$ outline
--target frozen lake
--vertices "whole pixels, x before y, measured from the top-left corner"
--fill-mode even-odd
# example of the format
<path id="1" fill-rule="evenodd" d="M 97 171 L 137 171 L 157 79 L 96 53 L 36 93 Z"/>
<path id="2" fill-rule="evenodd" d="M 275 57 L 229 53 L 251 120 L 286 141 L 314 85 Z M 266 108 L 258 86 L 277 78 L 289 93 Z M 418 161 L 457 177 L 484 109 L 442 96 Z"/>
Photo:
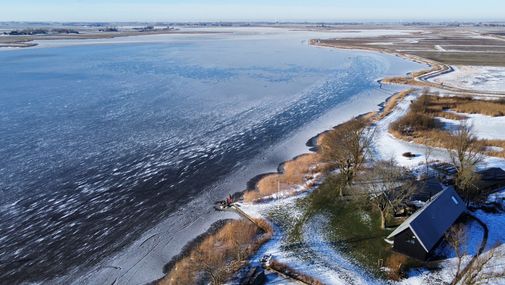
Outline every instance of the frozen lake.
<path id="1" fill-rule="evenodd" d="M 0 283 L 19 283 L 23 281 L 42 281 L 89 268 L 127 247 L 160 222 L 177 218 L 176 211 L 187 217 L 183 206 L 206 192 L 209 204 L 225 193 L 239 191 L 246 186 L 241 182 L 238 190 L 233 182 L 212 191 L 238 171 L 254 172 L 254 165 L 270 147 L 294 137 L 310 124 L 326 116 L 326 124 L 333 119 L 327 115 L 346 102 L 346 109 L 378 103 L 391 94 L 379 89 L 376 79 L 388 75 L 405 73 L 421 66 L 395 57 L 355 51 L 341 51 L 311 47 L 306 43 L 309 38 L 330 38 L 332 34 L 285 31 L 278 29 L 257 29 L 234 31 L 224 34 L 190 35 L 173 35 L 74 42 L 49 42 L 38 48 L 0 51 L 0 201 Z M 257 170 L 274 169 L 277 164 L 304 150 L 297 140 L 296 144 L 286 145 L 265 160 Z M 362 95 L 375 93 L 381 95 L 367 103 Z M 303 141 L 311 137 L 304 134 Z"/>

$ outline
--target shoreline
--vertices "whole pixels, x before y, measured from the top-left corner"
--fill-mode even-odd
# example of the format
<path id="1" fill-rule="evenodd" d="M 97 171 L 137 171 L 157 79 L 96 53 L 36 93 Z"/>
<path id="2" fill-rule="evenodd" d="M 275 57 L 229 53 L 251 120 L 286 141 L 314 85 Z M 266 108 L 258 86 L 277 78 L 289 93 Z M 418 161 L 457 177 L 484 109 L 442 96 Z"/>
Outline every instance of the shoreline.
<path id="1" fill-rule="evenodd" d="M 107 256 L 101 261 L 89 267 L 70 268 L 69 273 L 46 282 L 53 284 L 53 282 L 84 283 L 88 277 L 95 283 L 99 283 L 98 278 L 93 277 L 94 273 L 103 275 L 110 272 L 111 277 L 103 280 L 106 284 L 119 284 L 139 283 L 142 278 L 138 279 L 135 275 L 150 275 L 158 270 L 159 262 L 155 263 L 144 260 L 153 259 L 151 255 L 161 260 L 169 247 L 171 251 L 178 252 L 167 262 L 166 258 L 163 270 L 164 275 L 170 266 L 200 242 L 202 238 L 213 234 L 221 226 L 228 221 L 238 219 L 236 213 L 213 212 L 207 203 L 214 202 L 203 198 L 218 198 L 223 190 L 217 193 L 221 183 L 215 183 L 203 189 L 201 193 L 192 197 L 193 201 L 188 202 L 189 207 L 200 204 L 201 209 L 191 210 L 190 216 L 186 216 L 190 212 L 185 209 L 178 208 L 165 219 L 170 220 L 174 218 L 179 220 L 173 232 L 187 232 L 180 235 L 165 235 L 172 224 L 164 220 L 159 223 L 165 226 L 154 225 L 153 228 L 149 228 L 136 240 L 123 248 L 128 251 L 132 247 L 144 248 L 140 251 L 134 252 L 123 252 L 122 248 L 119 253 Z M 311 39 L 308 45 L 315 47 L 330 48 L 338 50 L 348 50 L 399 57 L 409 61 L 428 65 L 430 69 L 414 72 L 402 73 L 404 77 L 396 76 L 379 78 L 377 82 L 390 86 L 396 85 L 391 90 L 385 89 L 384 93 L 394 92 L 384 99 L 385 94 L 379 94 L 375 88 L 367 89 L 367 93 L 372 90 L 373 95 L 382 100 L 380 104 L 374 105 L 364 101 L 368 98 L 357 93 L 347 98 L 337 106 L 331 109 L 341 109 L 340 104 L 350 106 L 354 104 L 361 104 L 366 106 L 357 107 L 352 118 L 372 116 L 374 122 L 380 122 L 387 114 L 388 109 L 392 104 L 393 108 L 399 104 L 395 98 L 404 91 L 408 95 L 406 88 L 421 90 L 422 85 L 413 85 L 406 83 L 395 83 L 393 79 L 402 78 L 411 79 L 416 82 L 438 84 L 445 87 L 443 83 L 429 82 L 428 79 L 442 75 L 452 71 L 452 65 L 438 63 L 451 69 L 440 73 L 426 60 L 417 56 L 420 60 L 413 59 L 412 56 L 371 47 L 362 49 L 355 47 L 347 47 L 313 45 Z M 302 148 L 300 144 L 294 147 L 296 151 L 285 152 L 279 146 L 290 140 L 289 136 L 283 137 L 283 141 L 264 145 L 260 155 L 267 155 L 261 159 L 278 162 L 277 167 L 269 172 L 262 172 L 265 168 L 266 163 L 259 165 L 253 163 L 260 158 L 254 157 L 245 161 L 238 170 L 230 173 L 230 177 L 243 169 L 247 169 L 247 177 L 246 188 L 235 192 L 231 191 L 234 197 L 242 196 L 248 191 L 256 189 L 261 180 L 269 176 L 283 174 L 285 165 L 305 155 L 311 155 L 317 152 L 318 142 L 321 137 L 332 129 L 321 130 L 320 124 L 313 123 L 320 118 L 309 121 L 305 121 L 304 125 L 293 132 L 297 137 L 310 132 L 310 138 L 303 143 L 308 149 Z M 230 178 L 225 187 L 232 189 L 243 189 L 243 187 L 230 188 L 230 185 L 240 184 Z M 288 197 L 296 198 L 309 192 L 304 190 L 300 192 L 296 191 Z M 134 37 L 153 34 L 125 35 L 117 37 Z M 328 110 L 319 113 L 322 118 L 332 111 Z M 297 153 L 286 160 L 286 153 Z M 333 128 L 351 118 L 347 118 L 342 122 L 332 124 Z M 153 279 L 147 284 L 156 284 L 159 279 Z M 110 270 L 119 270 L 120 276 Z M 340 116 L 331 122 L 339 122 Z M 144 250 L 145 249 L 146 255 L 140 258 Z M 122 256 L 117 261 L 113 258 L 118 256 Z M 312 136 L 311 130 L 318 134 Z M 291 140 L 296 142 L 301 144 L 300 140 Z M 250 167 L 258 170 L 252 172 Z M 362 111 L 367 108 L 371 111 Z M 117 264 L 117 268 L 113 267 Z"/>
<path id="2" fill-rule="evenodd" d="M 175 257 L 180 254 L 185 245 L 190 243 L 198 236 L 207 232 L 214 223 L 220 220 L 235 219 L 241 217 L 234 212 L 218 212 L 213 209 L 215 198 L 210 203 L 204 192 L 189 204 L 184 208 L 194 209 L 192 216 L 183 216 L 183 211 L 179 210 L 171 217 L 177 217 L 177 220 L 167 219 L 146 232 L 135 242 L 117 254 L 109 257 L 98 264 L 90 268 L 75 269 L 65 276 L 52 280 L 50 284 L 68 283 L 75 284 L 109 284 L 115 282 L 119 284 L 126 282 L 131 279 L 136 279 L 136 284 L 144 284 L 164 277 L 159 272 Z M 327 131 L 336 124 L 342 123 L 353 117 L 381 109 L 380 105 L 389 97 L 380 92 L 376 92 L 372 95 L 365 91 L 347 99 L 317 120 L 312 122 L 298 130 L 294 136 L 282 141 L 268 149 L 264 154 L 272 156 L 270 160 L 275 159 L 275 154 L 284 150 L 285 145 L 296 148 L 290 158 L 275 163 L 275 169 L 290 160 L 301 155 L 310 153 L 310 149 L 306 146 L 308 141 L 314 140 L 319 135 Z M 240 191 L 231 191 L 241 195 L 246 192 L 245 186 L 248 180 L 251 183 L 261 175 L 278 173 L 274 171 L 262 171 L 265 167 L 265 158 L 257 157 L 251 163 L 255 170 L 247 170 L 242 184 L 240 176 L 236 177 L 240 170 L 230 175 L 223 188 L 228 188 L 230 184 L 237 185 L 231 189 L 244 189 Z M 368 103 L 356 110 L 350 110 L 349 106 L 355 106 L 356 102 L 362 102 L 366 99 Z M 140 272 L 144 272 L 145 276 L 157 276 L 148 280 L 144 277 L 135 275 Z M 163 232 L 172 229 L 171 234 L 167 237 Z M 221 197 L 225 197 L 229 192 L 221 191 Z M 315 137 L 313 133 L 314 128 L 320 129 Z M 168 249 L 168 259 L 159 260 L 160 257 L 167 255 Z M 373 102 L 368 102 L 369 97 Z M 198 210 L 194 205 L 199 205 Z M 201 215 L 206 215 L 203 220 Z M 258 165 L 258 161 L 263 164 Z M 266 169 L 271 169 L 268 165 Z"/>
<path id="3" fill-rule="evenodd" d="M 273 172 L 260 173 L 248 180 L 246 189 L 244 190 L 233 193 L 234 198 L 238 196 L 243 197 L 245 193 L 257 189 L 259 182 L 263 179 L 272 175 L 282 175 L 284 172 L 282 167 L 288 163 L 296 161 L 300 157 L 317 153 L 317 149 L 319 145 L 318 140 L 325 134 L 332 130 L 330 129 L 326 129 L 309 138 L 304 145 L 308 147 L 308 151 L 302 153 L 295 156 L 290 159 L 280 162 L 277 167 L 277 171 Z M 399 90 L 386 98 L 378 105 L 379 109 L 375 111 L 372 110 L 357 114 L 352 118 L 360 118 L 368 116 L 377 116 L 382 114 L 386 109 L 388 102 L 392 101 L 396 97 L 412 89 L 412 88 Z M 202 236 L 212 235 L 212 233 L 216 231 L 215 227 L 208 230 L 189 242 L 184 248 L 185 252 L 181 252 L 176 256 L 175 256 L 164 266 L 164 272 L 179 260 L 184 257 L 184 254 L 191 251 L 198 243 Z M 295 192 L 293 194 L 283 198 L 294 198 L 299 195 L 302 195 L 311 189 L 307 189 L 307 191 Z M 212 224 L 218 226 L 222 224 L 225 220 L 221 220 Z M 417 63 L 426 64 L 422 62 L 402 57 L 403 58 Z M 263 201 L 259 202 L 250 202 L 253 204 L 260 204 L 265 202 Z M 372 120 L 380 120 L 382 117 L 376 117 Z M 333 129 L 343 122 L 332 126 Z M 399 102 L 394 102 L 393 109 Z M 388 55 L 394 55 L 387 53 L 382 53 Z M 266 201 L 269 201 L 268 196 Z"/>
<path id="4" fill-rule="evenodd" d="M 99 33 L 65 34 L 43 35 L 33 35 L 11 36 L 4 36 L 5 42 L 0 36 L 0 50 L 13 50 L 30 48 L 34 48 L 40 46 L 40 42 L 46 42 L 68 40 L 102 40 L 120 38 L 144 36 L 169 35 L 194 35 L 217 34 L 222 34 L 227 32 L 219 31 L 189 30 L 165 30 L 145 32 L 136 31 L 110 32 Z"/>
<path id="5" fill-rule="evenodd" d="M 321 43 L 321 40 L 317 39 L 311 39 L 308 44 L 318 47 L 348 50 L 364 51 L 389 55 L 399 57 L 414 62 L 428 65 L 430 68 L 426 70 L 422 70 L 417 72 L 413 71 L 408 73 L 407 76 L 400 76 L 386 77 L 379 80 L 380 83 L 392 85 L 398 85 L 414 87 L 434 88 L 451 92 L 455 94 L 466 95 L 489 97 L 498 96 L 505 96 L 505 92 L 493 91 L 479 91 L 451 86 L 450 86 L 428 80 L 436 77 L 456 71 L 452 65 L 425 58 L 420 56 L 403 53 L 404 52 L 393 51 L 381 48 L 358 46 L 354 46 L 342 44 L 329 44 Z"/>
<path id="6" fill-rule="evenodd" d="M 144 271 L 145 276 L 158 276 L 158 267 L 159 261 L 151 267 L 142 264 L 148 263 L 147 259 L 152 259 L 151 252 L 158 257 L 162 257 L 167 250 L 174 252 L 173 257 L 181 253 L 185 245 L 191 243 L 199 233 L 206 233 L 215 220 L 230 219 L 237 219 L 237 215 L 233 213 L 213 213 L 212 205 L 204 205 L 203 209 L 192 212 L 194 217 L 183 217 L 183 211 L 176 211 L 171 217 L 180 217 L 178 223 L 173 227 L 176 232 L 186 232 L 176 236 L 184 238 L 179 239 L 173 236 L 169 240 L 164 239 L 163 232 L 172 226 L 171 222 L 164 221 L 147 231 L 136 241 L 131 244 L 131 248 L 143 248 L 134 252 L 129 252 L 130 246 L 118 253 L 91 267 L 82 268 L 70 271 L 69 274 L 49 281 L 50 284 L 63 282 L 83 284 L 92 281 L 96 283 L 108 283 L 127 281 L 137 281 L 135 274 Z M 347 121 L 350 111 L 353 117 L 366 114 L 371 111 L 375 110 L 392 96 L 381 94 L 374 89 L 362 91 L 367 93 L 374 92 L 370 97 L 375 98 L 371 103 L 367 102 L 360 110 L 353 111 L 345 110 L 343 106 L 353 106 L 358 102 L 363 102 L 368 95 L 357 93 L 346 99 L 335 108 L 325 113 L 330 114 L 335 109 L 340 113 L 344 113 L 343 118 L 339 115 L 333 122 L 340 120 Z M 302 155 L 312 152 L 317 138 L 336 124 L 332 123 L 327 127 L 323 127 L 324 131 L 320 131 L 314 136 L 312 131 L 314 127 L 321 129 L 322 120 L 318 123 L 312 121 L 307 123 L 307 127 L 301 127 L 302 131 L 296 131 L 296 135 L 303 135 L 304 131 L 311 134 L 303 139 L 303 147 L 299 145 L 294 146 L 296 155 L 276 163 L 278 171 L 286 163 Z M 255 184 L 266 175 L 274 174 L 279 172 L 263 172 L 265 163 L 255 170 L 253 175 L 248 175 L 246 185 Z M 197 196 L 187 207 L 192 208 L 195 204 L 209 203 L 204 199 L 206 194 L 210 196 L 211 190 L 203 192 L 201 197 Z M 272 145 L 273 152 L 267 152 L 273 157 L 267 157 L 266 160 L 275 160 L 279 157 L 276 154 L 281 148 L 276 145 Z M 164 260 L 161 268 L 170 260 Z M 278 144 L 285 145 L 286 139 Z M 237 192 L 244 193 L 244 189 Z M 229 181 L 228 184 L 237 184 Z M 142 255 L 141 260 L 136 260 Z M 114 259 L 117 255 L 121 258 Z M 243 189 L 243 185 L 237 189 Z M 207 215 L 203 219 L 201 215 Z M 148 251 L 145 255 L 141 253 Z"/>

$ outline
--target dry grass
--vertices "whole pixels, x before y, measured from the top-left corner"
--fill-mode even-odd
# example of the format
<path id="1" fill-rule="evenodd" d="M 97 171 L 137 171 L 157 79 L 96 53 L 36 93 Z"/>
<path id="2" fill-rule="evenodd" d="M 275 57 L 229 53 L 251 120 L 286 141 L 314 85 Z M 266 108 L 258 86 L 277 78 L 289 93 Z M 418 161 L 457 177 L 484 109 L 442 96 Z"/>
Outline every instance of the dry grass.
<path id="1" fill-rule="evenodd" d="M 271 266 L 270 267 L 296 280 L 300 281 L 305 284 L 316 285 L 323 285 L 323 283 L 316 279 L 310 276 L 303 274 L 296 270 L 283 263 L 274 260 L 274 261 L 271 262 Z"/>
<path id="2" fill-rule="evenodd" d="M 390 84 L 409 85 L 412 86 L 430 87 L 435 87 L 434 84 L 430 84 L 430 82 L 422 81 L 418 81 L 413 78 L 407 77 L 394 77 L 390 78 L 384 78 L 382 81 L 383 83 Z"/>
<path id="3" fill-rule="evenodd" d="M 262 228 L 262 231 L 254 224 L 246 220 L 234 220 L 227 223 L 217 231 L 205 238 L 188 253 L 188 255 L 177 261 L 167 274 L 157 283 L 161 285 L 184 284 L 196 284 L 203 283 L 220 284 L 231 277 L 234 272 L 244 265 L 246 260 L 265 242 L 272 237 L 272 227 L 265 221 L 260 220 L 256 221 Z"/>
<path id="4" fill-rule="evenodd" d="M 486 152 L 485 153 L 490 156 L 505 158 L 505 140 L 483 140 L 483 144 L 486 146 L 490 147 L 501 148 L 501 150 L 486 150 Z"/>
<path id="5" fill-rule="evenodd" d="M 292 160 L 286 162 L 283 166 L 283 172 L 275 174 L 268 175 L 264 177 L 258 182 L 254 191 L 249 191 L 244 194 L 244 200 L 248 203 L 290 188 L 295 185 L 300 185 L 302 184 L 315 173 L 320 171 L 320 168 L 315 166 L 319 163 L 319 155 L 314 153 L 302 155 Z"/>
<path id="6" fill-rule="evenodd" d="M 403 272 L 402 267 L 407 263 L 408 259 L 409 258 L 404 255 L 396 253 L 394 253 L 388 257 L 386 261 L 385 266 L 389 268 L 390 270 L 388 273 L 388 278 L 391 280 L 397 281 L 401 280 L 403 276 Z"/>
<path id="7" fill-rule="evenodd" d="M 409 111 L 406 115 L 391 124 L 389 132 L 396 137 L 408 141 L 413 141 L 414 143 L 426 145 L 434 147 L 448 148 L 450 142 L 454 139 L 452 134 L 442 129 L 442 125 L 438 123 L 435 117 L 443 117 L 454 120 L 460 120 L 465 118 L 464 116 L 446 111 L 451 110 L 462 113 L 477 113 L 492 116 L 498 115 L 505 111 L 505 101 L 492 101 L 476 100 L 469 97 L 441 97 L 433 95 L 423 95 L 411 104 Z M 502 148 L 499 150 L 485 150 L 486 155 L 505 158 L 505 141 L 501 140 L 481 140 L 482 144 L 485 146 Z"/>
<path id="8" fill-rule="evenodd" d="M 456 97 L 442 97 L 434 95 L 423 95 L 425 101 L 426 99 L 428 106 L 427 112 L 431 113 L 437 116 L 447 117 L 447 109 L 450 110 L 461 113 L 474 114 L 481 114 L 489 116 L 505 116 L 505 100 L 486 100 L 474 99 L 471 97 L 464 97 L 460 96 Z M 448 117 L 450 119 L 460 119 L 465 117 L 459 116 L 458 118 L 457 114 L 451 114 L 457 117 Z"/>
<path id="9" fill-rule="evenodd" d="M 505 101 L 492 101 L 472 100 L 474 101 L 467 102 L 463 104 L 460 104 L 453 108 L 456 112 L 474 114 L 481 114 L 491 116 L 505 116 Z"/>

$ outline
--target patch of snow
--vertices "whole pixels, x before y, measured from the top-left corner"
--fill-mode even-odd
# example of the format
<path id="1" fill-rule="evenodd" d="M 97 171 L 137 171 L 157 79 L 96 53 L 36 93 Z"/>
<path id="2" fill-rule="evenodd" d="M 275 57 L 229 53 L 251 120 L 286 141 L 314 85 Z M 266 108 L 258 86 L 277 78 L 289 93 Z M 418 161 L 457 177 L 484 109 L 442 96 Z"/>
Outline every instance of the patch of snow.
<path id="1" fill-rule="evenodd" d="M 426 162 L 426 155 L 428 147 L 411 142 L 407 142 L 396 138 L 389 132 L 389 125 L 407 113 L 410 103 L 418 97 L 418 94 L 413 94 L 408 96 L 397 105 L 391 114 L 386 117 L 375 124 L 374 144 L 372 152 L 372 156 L 376 159 L 394 159 L 399 165 L 411 168 L 419 166 Z M 498 125 L 505 126 L 505 117 L 491 117 L 474 114 L 463 114 L 468 117 L 474 128 L 477 136 L 483 138 L 505 138 L 505 134 Z M 450 158 L 446 149 L 430 147 L 431 151 L 429 158 L 430 161 L 450 162 Z M 505 159 L 493 157 L 485 157 L 484 161 L 480 168 L 493 167 L 497 167 L 505 169 Z M 410 158 L 402 156 L 405 152 L 410 152 L 417 156 Z M 457 121 L 443 119 L 446 122 L 456 123 Z"/>
<path id="2" fill-rule="evenodd" d="M 265 244 L 251 260 L 252 264 L 258 263 L 262 256 L 266 254 L 271 254 L 274 259 L 286 264 L 298 271 L 313 277 L 319 280 L 325 284 L 376 284 L 380 283 L 367 274 L 362 268 L 348 260 L 328 244 L 322 231 L 327 226 L 327 222 L 321 217 L 317 216 L 304 224 L 302 231 L 302 239 L 303 245 L 299 250 L 286 248 L 286 236 L 278 226 L 274 225 L 274 235 L 270 241 Z M 259 204 L 241 203 L 240 208 L 248 214 L 254 217 L 265 217 L 274 208 L 281 206 L 289 212 L 289 216 L 293 219 L 301 219 L 303 214 L 295 204 L 297 200 L 307 195 L 307 191 L 301 195 Z M 266 284 L 276 284 L 280 281 L 283 285 L 282 277 L 274 278 L 270 276 Z"/>
<path id="3" fill-rule="evenodd" d="M 435 77 L 429 80 L 449 86 L 475 90 L 480 91 L 505 92 L 505 67 L 477 66 L 468 66 L 460 65 L 458 66 L 453 66 L 454 70 L 453 72 L 448 73 Z"/>
<path id="4" fill-rule="evenodd" d="M 416 99 L 418 95 L 416 93 L 408 96 L 397 105 L 392 113 L 375 124 L 374 146 L 372 155 L 377 159 L 383 159 L 385 160 L 394 159 L 399 165 L 409 167 L 416 167 L 426 162 L 425 154 L 428 147 L 421 145 L 403 141 L 396 138 L 389 133 L 389 125 L 407 113 L 411 101 Z M 435 160 L 445 161 L 449 161 L 449 157 L 446 150 L 439 149 L 433 149 L 429 158 L 431 162 Z M 408 152 L 417 155 L 411 158 L 405 157 L 401 154 Z"/>
<path id="5" fill-rule="evenodd" d="M 486 224 L 489 230 L 489 234 L 487 244 L 483 254 L 488 254 L 490 249 L 497 246 L 494 258 L 486 267 L 484 270 L 488 272 L 502 269 L 505 262 L 505 213 L 488 213 L 480 210 L 472 213 Z M 450 283 L 454 277 L 457 260 L 453 251 L 447 247 L 440 250 L 442 250 L 448 254 L 449 258 L 440 263 L 441 270 L 435 271 L 430 271 L 424 268 L 412 270 L 408 273 L 408 277 L 400 282 L 400 284 L 430 284 L 434 283 L 439 284 Z M 467 226 L 467 241 L 470 246 L 467 250 L 470 255 L 476 254 L 481 242 L 483 232 L 481 226 L 475 222 L 470 222 Z M 503 190 L 489 196 L 488 201 L 492 201 L 505 198 L 505 188 Z M 493 280 L 488 284 L 505 284 L 505 278 L 501 278 L 497 280 Z M 470 256 L 466 256 L 463 262 L 464 266 L 470 260 Z M 502 199 L 500 203 L 504 203 Z"/>
<path id="6" fill-rule="evenodd" d="M 488 116 L 480 114 L 471 114 L 452 112 L 453 113 L 464 116 L 466 117 L 465 121 L 473 128 L 473 131 L 478 138 L 485 139 L 494 139 L 498 140 L 505 139 L 505 132 L 502 130 L 505 126 L 505 116 L 496 117 Z M 444 129 L 451 131 L 455 131 L 461 125 L 461 121 L 457 120 L 447 119 L 448 118 L 436 117 L 440 122 L 444 124 Z"/>
<path id="7" fill-rule="evenodd" d="M 492 194 L 488 196 L 487 202 L 497 203 L 501 203 L 502 206 L 505 206 L 505 188 L 500 191 Z"/>
<path id="8" fill-rule="evenodd" d="M 379 280 L 375 279 L 364 271 L 360 266 L 352 262 L 332 247 L 327 240 L 324 230 L 328 228 L 328 220 L 323 216 L 319 215 L 314 217 L 305 223 L 302 230 L 303 234 L 303 240 L 307 250 L 311 253 L 310 257 L 311 261 L 316 264 L 317 268 L 324 268 L 326 273 L 323 282 L 327 284 L 382 284 Z"/>

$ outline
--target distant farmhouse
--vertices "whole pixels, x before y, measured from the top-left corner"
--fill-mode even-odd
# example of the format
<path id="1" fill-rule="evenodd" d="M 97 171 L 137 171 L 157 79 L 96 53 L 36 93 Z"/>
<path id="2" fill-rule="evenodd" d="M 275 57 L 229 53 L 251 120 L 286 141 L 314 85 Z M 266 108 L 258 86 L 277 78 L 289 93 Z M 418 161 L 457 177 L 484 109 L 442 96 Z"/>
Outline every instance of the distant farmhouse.
<path id="1" fill-rule="evenodd" d="M 432 197 L 430 201 L 412 215 L 386 238 L 393 241 L 393 249 L 398 252 L 420 260 L 425 260 L 431 255 L 432 251 L 443 237 L 446 232 L 465 211 L 466 207 L 464 202 L 452 188 L 447 189 L 439 192 Z"/>
<path id="2" fill-rule="evenodd" d="M 500 168 L 489 168 L 478 172 L 478 173 L 480 177 L 477 187 L 482 191 L 491 191 L 505 186 L 505 171 Z"/>

